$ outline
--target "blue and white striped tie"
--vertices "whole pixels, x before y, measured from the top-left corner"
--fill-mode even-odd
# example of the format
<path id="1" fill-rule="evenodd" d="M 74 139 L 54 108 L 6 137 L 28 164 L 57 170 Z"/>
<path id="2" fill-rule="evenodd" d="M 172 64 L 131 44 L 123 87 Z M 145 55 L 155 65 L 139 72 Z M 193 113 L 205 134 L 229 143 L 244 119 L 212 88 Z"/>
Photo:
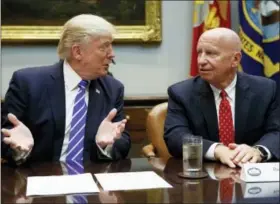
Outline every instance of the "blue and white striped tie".
<path id="1" fill-rule="evenodd" d="M 67 161 L 66 164 L 67 171 L 68 175 L 75 175 L 84 173 L 84 167 L 82 161 L 78 161 L 74 160 L 75 161 Z M 78 204 L 84 204 L 88 203 L 87 197 L 84 195 L 73 195 L 68 197 L 71 199 L 71 203 Z"/>
<path id="2" fill-rule="evenodd" d="M 79 84 L 79 90 L 77 95 L 75 99 L 72 117 L 70 133 L 69 142 L 67 150 L 67 153 L 66 160 L 75 160 L 79 161 L 83 160 L 84 139 L 85 133 L 86 118 L 87 112 L 87 105 L 85 101 L 85 94 L 88 81 L 84 80 L 82 80 Z"/>

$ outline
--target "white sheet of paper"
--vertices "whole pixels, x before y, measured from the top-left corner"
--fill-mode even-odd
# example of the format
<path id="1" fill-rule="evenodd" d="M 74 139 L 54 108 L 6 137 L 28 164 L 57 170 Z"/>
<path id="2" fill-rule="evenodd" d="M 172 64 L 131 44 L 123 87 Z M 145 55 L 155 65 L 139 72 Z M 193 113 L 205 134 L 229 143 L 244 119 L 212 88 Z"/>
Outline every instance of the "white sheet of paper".
<path id="1" fill-rule="evenodd" d="M 27 180 L 27 185 L 26 196 L 36 196 L 45 195 L 43 196 L 52 195 L 67 194 L 86 193 L 90 193 L 99 192 L 99 189 L 97 185 L 94 181 L 92 176 L 89 172 L 84 174 L 73 175 L 51 176 L 40 176 L 28 177 Z"/>
<path id="2" fill-rule="evenodd" d="M 124 190 L 148 189 L 161 188 L 172 188 L 172 186 L 154 172 L 152 171 L 146 171 L 144 172 L 135 172 L 113 173 L 103 173 L 95 174 L 95 176 L 102 187 L 105 191 Z"/>

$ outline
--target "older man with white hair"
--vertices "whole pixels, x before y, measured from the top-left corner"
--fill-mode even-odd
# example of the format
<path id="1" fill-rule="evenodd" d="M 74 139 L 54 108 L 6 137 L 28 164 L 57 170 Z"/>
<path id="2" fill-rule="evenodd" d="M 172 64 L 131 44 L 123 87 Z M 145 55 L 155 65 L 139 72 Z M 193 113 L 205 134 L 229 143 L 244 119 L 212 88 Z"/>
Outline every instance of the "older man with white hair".
<path id="1" fill-rule="evenodd" d="M 36 161 L 62 161 L 111 160 L 126 158 L 130 148 L 130 135 L 125 131 L 126 119 L 124 119 L 123 106 L 124 87 L 122 83 L 107 74 L 109 66 L 115 57 L 112 46 L 115 29 L 113 25 L 101 17 L 89 14 L 83 14 L 74 17 L 65 23 L 58 45 L 58 54 L 61 60 L 54 65 L 21 69 L 13 74 L 5 99 L 2 112 L 3 116 L 1 141 L 2 149 L 2 157 L 10 162 L 18 164 Z"/>
<path id="2" fill-rule="evenodd" d="M 187 134 L 197 135 L 203 137 L 203 152 L 204 158 L 219 161 L 228 166 L 234 168 L 248 162 L 253 163 L 267 161 L 273 159 L 280 160 L 280 103 L 277 97 L 277 88 L 276 84 L 273 80 L 262 77 L 250 75 L 238 72 L 237 69 L 241 59 L 241 48 L 242 44 L 238 35 L 232 30 L 225 28 L 214 28 L 203 33 L 200 37 L 197 46 L 199 76 L 175 84 L 169 87 L 168 92 L 169 96 L 167 116 L 165 123 L 165 133 L 164 138 L 171 155 L 175 157 L 182 157 L 182 138 Z"/>

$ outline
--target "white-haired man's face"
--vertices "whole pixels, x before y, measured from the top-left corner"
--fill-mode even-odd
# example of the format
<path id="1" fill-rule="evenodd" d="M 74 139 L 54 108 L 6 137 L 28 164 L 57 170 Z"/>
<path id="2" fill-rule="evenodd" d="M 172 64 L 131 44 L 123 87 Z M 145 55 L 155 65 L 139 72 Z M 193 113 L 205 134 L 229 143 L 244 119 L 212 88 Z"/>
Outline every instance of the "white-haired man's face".
<path id="1" fill-rule="evenodd" d="M 216 33 L 208 31 L 208 33 L 201 36 L 198 42 L 197 47 L 197 51 L 198 57 L 197 59 L 199 71 L 201 78 L 220 89 L 225 88 L 224 86 L 229 84 L 233 78 L 232 78 L 236 72 L 236 68 L 240 60 L 240 56 L 239 52 L 234 52 L 234 46 L 239 46 L 232 43 L 227 43 L 220 38 L 222 37 L 217 36 Z M 226 35 L 226 33 L 222 35 Z"/>
<path id="2" fill-rule="evenodd" d="M 95 38 L 91 40 L 90 40 L 88 44 L 79 46 L 79 52 L 76 58 L 79 63 L 79 75 L 84 79 L 90 80 L 95 79 L 99 77 L 105 76 L 108 72 L 109 66 L 115 56 L 114 57 L 114 52 L 112 47 L 113 37 L 111 36 L 100 36 L 102 37 Z"/>

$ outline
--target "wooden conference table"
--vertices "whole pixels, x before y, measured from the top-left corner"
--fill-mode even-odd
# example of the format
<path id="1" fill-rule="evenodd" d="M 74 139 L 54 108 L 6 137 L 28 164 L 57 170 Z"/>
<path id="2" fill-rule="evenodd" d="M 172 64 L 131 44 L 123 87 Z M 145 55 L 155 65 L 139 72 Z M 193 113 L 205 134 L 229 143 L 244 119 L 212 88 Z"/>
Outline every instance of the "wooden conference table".
<path id="1" fill-rule="evenodd" d="M 89 172 L 93 174 L 105 172 L 124 172 L 147 171 L 154 171 L 174 187 L 173 188 L 161 189 L 137 190 L 107 192 L 100 189 L 100 193 L 91 194 L 86 196 L 88 203 L 215 203 L 219 201 L 218 195 L 221 195 L 220 188 L 221 182 L 227 178 L 230 178 L 234 191 L 234 197 L 233 202 L 242 203 L 279 203 L 279 187 L 278 190 L 278 197 L 264 197 L 261 193 L 266 190 L 266 184 L 253 184 L 253 186 L 244 186 L 239 178 L 240 169 L 231 169 L 219 163 L 205 163 L 204 167 L 210 176 L 206 178 L 197 180 L 188 179 L 184 179 L 177 176 L 178 172 L 182 171 L 182 160 L 171 158 L 167 161 L 160 158 L 153 158 L 149 159 L 143 158 L 135 158 L 109 163 L 84 163 L 85 172 Z M 66 203 L 66 195 L 46 197 L 26 197 L 26 178 L 29 176 L 37 176 L 58 175 L 62 174 L 61 166 L 59 162 L 56 163 L 36 163 L 25 167 L 13 168 L 2 164 L 1 173 L 1 203 Z M 271 184 L 268 184 L 268 190 Z"/>

